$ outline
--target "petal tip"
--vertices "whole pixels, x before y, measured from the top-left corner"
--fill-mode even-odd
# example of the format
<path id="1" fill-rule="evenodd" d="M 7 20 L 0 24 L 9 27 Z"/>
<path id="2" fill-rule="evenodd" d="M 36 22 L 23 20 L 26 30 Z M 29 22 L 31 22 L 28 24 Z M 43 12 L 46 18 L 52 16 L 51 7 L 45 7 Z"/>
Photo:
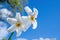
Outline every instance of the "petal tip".
<path id="1" fill-rule="evenodd" d="M 33 8 L 34 12 L 35 19 L 36 17 L 37 19 L 38 11 L 36 8 Z"/>
<path id="2" fill-rule="evenodd" d="M 33 11 L 27 6 L 24 8 L 27 13 L 31 13 Z"/>

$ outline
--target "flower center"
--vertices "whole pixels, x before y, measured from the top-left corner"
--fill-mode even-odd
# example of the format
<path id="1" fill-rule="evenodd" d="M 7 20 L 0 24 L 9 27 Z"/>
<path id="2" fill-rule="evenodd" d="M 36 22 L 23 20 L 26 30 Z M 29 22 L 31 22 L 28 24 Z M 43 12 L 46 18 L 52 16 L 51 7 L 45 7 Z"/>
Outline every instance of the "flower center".
<path id="1" fill-rule="evenodd" d="M 30 17 L 31 21 L 34 21 L 36 19 L 34 18 L 36 17 L 32 16 Z"/>
<path id="2" fill-rule="evenodd" d="M 21 25 L 21 23 L 17 22 L 16 25 L 18 27 L 22 26 Z"/>

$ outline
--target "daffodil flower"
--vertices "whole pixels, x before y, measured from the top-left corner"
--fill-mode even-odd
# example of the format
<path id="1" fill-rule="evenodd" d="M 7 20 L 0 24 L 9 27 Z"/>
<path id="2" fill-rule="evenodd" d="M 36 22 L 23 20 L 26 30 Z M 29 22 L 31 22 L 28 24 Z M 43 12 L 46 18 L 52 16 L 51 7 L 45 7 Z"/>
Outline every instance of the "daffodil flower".
<path id="1" fill-rule="evenodd" d="M 27 20 L 28 18 L 33 25 L 33 29 L 36 29 L 37 27 L 37 23 L 36 19 L 38 14 L 38 10 L 35 8 L 33 8 L 33 13 L 32 10 L 27 6 L 24 8 L 26 12 L 27 12 L 29 16 L 27 16 Z M 24 17 L 23 16 L 23 18 L 24 18 Z"/>
<path id="2" fill-rule="evenodd" d="M 16 13 L 16 17 L 14 18 L 7 18 L 7 21 L 12 25 L 9 29 L 8 27 L 8 31 L 13 32 L 16 30 L 17 34 L 17 36 L 20 36 L 22 32 L 24 25 L 23 26 L 23 21 L 22 21 L 20 13 Z"/>

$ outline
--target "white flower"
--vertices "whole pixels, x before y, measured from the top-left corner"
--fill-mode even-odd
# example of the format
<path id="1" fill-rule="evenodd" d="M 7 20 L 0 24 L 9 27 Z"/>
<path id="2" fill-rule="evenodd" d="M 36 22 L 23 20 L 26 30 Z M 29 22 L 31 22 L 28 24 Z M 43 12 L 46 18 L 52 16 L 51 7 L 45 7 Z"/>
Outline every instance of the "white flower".
<path id="1" fill-rule="evenodd" d="M 0 40 L 1 40 L 5 37 L 6 37 L 8 33 L 7 26 L 5 23 L 1 22 L 0 23 Z"/>
<path id="2" fill-rule="evenodd" d="M 26 12 L 27 12 L 29 16 L 27 17 L 31 22 L 33 25 L 33 29 L 36 29 L 37 27 L 37 22 L 35 18 L 37 18 L 38 12 L 39 11 L 35 8 L 33 8 L 33 13 L 32 10 L 27 6 L 24 8 Z M 24 18 L 24 17 L 23 16 L 23 18 Z"/>
<path id="3" fill-rule="evenodd" d="M 13 32 L 16 30 L 17 34 L 17 36 L 21 35 L 21 34 L 23 30 L 24 25 L 25 26 L 20 14 L 21 13 L 16 13 L 16 17 L 14 18 L 7 18 L 7 21 L 12 25 L 9 29 L 8 27 L 8 31 Z"/>

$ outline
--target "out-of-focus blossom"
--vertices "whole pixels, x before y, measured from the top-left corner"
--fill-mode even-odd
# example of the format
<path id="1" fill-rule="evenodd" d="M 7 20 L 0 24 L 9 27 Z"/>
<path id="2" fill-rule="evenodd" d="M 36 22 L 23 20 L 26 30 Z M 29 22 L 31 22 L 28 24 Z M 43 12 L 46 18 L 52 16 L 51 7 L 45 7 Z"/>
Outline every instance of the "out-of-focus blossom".
<path id="1" fill-rule="evenodd" d="M 12 16 L 12 14 L 8 9 L 4 8 L 2 9 L 0 9 L 0 19 L 6 19 L 8 17 Z"/>
<path id="2" fill-rule="evenodd" d="M 0 40 L 4 39 L 4 37 L 6 37 L 8 33 L 7 26 L 6 24 L 0 21 Z"/>

